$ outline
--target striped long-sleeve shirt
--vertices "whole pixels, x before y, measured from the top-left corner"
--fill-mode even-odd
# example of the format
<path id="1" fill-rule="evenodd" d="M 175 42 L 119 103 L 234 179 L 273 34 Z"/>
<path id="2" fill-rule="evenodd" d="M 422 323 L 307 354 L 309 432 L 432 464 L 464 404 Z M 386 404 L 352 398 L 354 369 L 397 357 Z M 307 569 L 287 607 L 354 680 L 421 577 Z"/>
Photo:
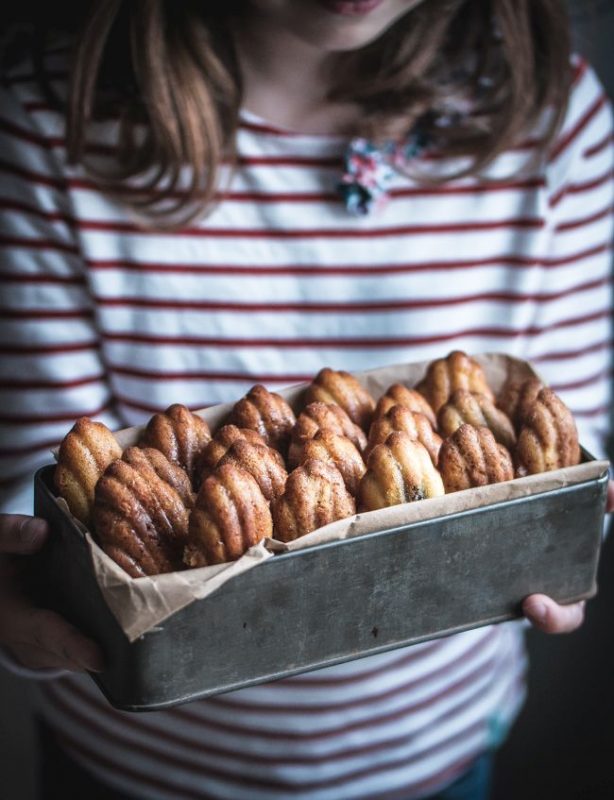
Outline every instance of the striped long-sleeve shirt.
<path id="1" fill-rule="evenodd" d="M 223 202 L 206 219 L 177 232 L 142 230 L 122 204 L 103 196 L 81 168 L 66 165 L 63 118 L 48 107 L 25 68 L 13 75 L 3 93 L 0 113 L 1 301 L 0 464 L 6 510 L 27 511 L 24 491 L 36 466 L 49 460 L 48 451 L 80 415 L 95 416 L 113 427 L 137 424 L 175 401 L 198 407 L 238 398 L 257 381 L 274 388 L 310 378 L 323 366 L 352 370 L 439 357 L 455 347 L 469 352 L 502 351 L 530 360 L 575 413 L 584 445 L 596 450 L 607 423 L 612 203 L 612 125 L 610 107 L 592 71 L 579 62 L 564 126 L 546 158 L 534 160 L 540 131 L 501 156 L 480 175 L 434 185 L 400 174 L 394 178 L 389 204 L 377 214 L 362 218 L 349 217 L 336 192 L 346 142 L 339 137 L 302 135 L 277 129 L 244 113 L 238 134 L 239 164 Z M 111 785 L 150 800 L 204 799 L 265 800 L 288 797 L 318 800 L 421 798 L 450 781 L 506 731 L 523 698 L 524 657 L 518 626 L 501 624 L 160 712 L 136 716 L 112 710 L 86 676 L 41 682 L 43 712 L 70 755 Z M 113 129 L 102 123 L 92 132 L 91 151 L 98 158 L 113 158 Z M 427 154 L 418 166 L 428 173 L 459 166 Z"/>

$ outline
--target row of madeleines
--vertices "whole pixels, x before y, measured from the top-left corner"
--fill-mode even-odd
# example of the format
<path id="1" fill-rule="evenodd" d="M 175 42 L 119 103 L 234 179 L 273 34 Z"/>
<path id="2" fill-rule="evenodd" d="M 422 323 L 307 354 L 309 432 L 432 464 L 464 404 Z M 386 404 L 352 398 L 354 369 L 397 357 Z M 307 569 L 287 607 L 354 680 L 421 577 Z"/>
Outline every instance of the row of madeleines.
<path id="1" fill-rule="evenodd" d="M 394 383 L 377 402 L 349 373 L 323 368 L 305 391 L 298 419 L 284 398 L 258 384 L 236 403 L 224 425 L 212 435 L 206 421 L 178 403 L 151 418 L 137 445 L 122 451 L 112 433 L 102 424 L 81 417 L 61 444 L 55 475 L 56 487 L 74 515 L 92 531 L 105 552 L 133 578 L 238 559 L 251 546 L 267 536 L 287 542 L 334 521 L 355 514 L 576 464 L 581 460 L 576 427 L 570 411 L 553 392 L 536 379 L 506 385 L 496 399 L 478 362 L 457 350 L 430 364 L 425 377 L 414 389 Z"/>

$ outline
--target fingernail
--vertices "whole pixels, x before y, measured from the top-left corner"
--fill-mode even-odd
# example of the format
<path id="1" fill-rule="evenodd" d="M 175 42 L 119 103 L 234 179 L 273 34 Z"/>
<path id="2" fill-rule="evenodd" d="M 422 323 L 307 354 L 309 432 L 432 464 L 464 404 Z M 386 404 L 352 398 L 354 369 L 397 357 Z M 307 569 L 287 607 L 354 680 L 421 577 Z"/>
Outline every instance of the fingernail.
<path id="1" fill-rule="evenodd" d="M 46 532 L 46 524 L 44 520 L 37 518 L 30 518 L 21 526 L 20 533 L 20 537 L 23 543 L 27 546 L 31 546 L 37 544 L 41 538 Z"/>
<path id="2" fill-rule="evenodd" d="M 547 608 L 545 604 L 540 602 L 536 602 L 529 606 L 528 610 L 532 618 L 541 623 L 545 622 L 548 612 Z"/>

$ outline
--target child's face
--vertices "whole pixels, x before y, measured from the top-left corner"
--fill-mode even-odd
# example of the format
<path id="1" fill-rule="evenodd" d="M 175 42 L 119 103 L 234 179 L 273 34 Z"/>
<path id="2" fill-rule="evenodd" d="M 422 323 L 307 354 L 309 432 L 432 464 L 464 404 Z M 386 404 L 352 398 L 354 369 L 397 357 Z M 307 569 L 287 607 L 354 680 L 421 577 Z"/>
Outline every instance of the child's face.
<path id="1" fill-rule="evenodd" d="M 381 35 L 402 16 L 425 0 L 248 0 L 248 4 L 255 13 L 251 22 L 274 27 L 282 32 L 291 34 L 308 44 L 316 46 L 324 52 L 341 52 L 361 48 Z"/>

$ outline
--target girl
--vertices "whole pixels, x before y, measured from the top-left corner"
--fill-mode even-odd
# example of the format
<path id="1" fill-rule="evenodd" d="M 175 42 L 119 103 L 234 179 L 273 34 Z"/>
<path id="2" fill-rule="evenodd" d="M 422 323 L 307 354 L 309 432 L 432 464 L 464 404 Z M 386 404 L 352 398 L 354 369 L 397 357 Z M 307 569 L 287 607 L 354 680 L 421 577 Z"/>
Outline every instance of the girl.
<path id="1" fill-rule="evenodd" d="M 599 452 L 607 415 L 608 297 L 612 150 L 610 108 L 590 68 L 570 56 L 564 5 L 556 0 L 251 0 L 234 2 L 96 0 L 79 33 L 9 73 L 2 99 L 2 274 L 7 298 L 2 328 L 2 457 L 6 495 L 0 540 L 4 553 L 32 553 L 48 534 L 42 521 L 26 518 L 31 474 L 79 415 L 95 416 L 113 428 L 136 424 L 175 401 L 196 407 L 238 398 L 256 381 L 274 387 L 309 379 L 325 364 L 352 371 L 395 362 L 432 359 L 456 348 L 472 352 L 500 350 L 532 361 L 575 412 L 584 446 Z M 519 624 L 486 628 L 138 718 L 111 710 L 86 675 L 40 681 L 46 750 L 55 771 L 43 775 L 43 798 L 62 792 L 114 798 L 359 799 L 486 797 L 489 755 L 504 736 L 522 703 L 525 661 Z M 40 678 L 101 667 L 101 652 L 59 617 L 27 605 L 14 572 L 6 579 L 0 635 L 11 658 Z M 523 605 L 533 623 L 550 633 L 572 630 L 582 622 L 582 606 L 561 607 L 537 594 Z"/>

